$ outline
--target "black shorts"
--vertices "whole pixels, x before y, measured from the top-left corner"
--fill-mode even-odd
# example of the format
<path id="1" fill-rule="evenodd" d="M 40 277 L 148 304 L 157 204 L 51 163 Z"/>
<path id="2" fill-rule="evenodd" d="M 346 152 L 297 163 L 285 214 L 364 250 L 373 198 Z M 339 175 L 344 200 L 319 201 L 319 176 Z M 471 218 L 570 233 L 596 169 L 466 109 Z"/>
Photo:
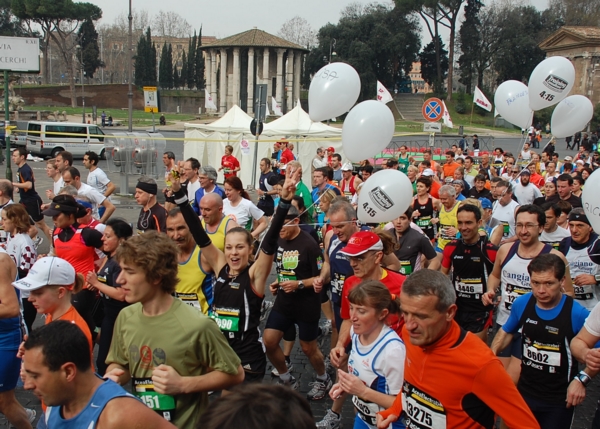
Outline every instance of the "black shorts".
<path id="1" fill-rule="evenodd" d="M 285 333 L 294 324 L 298 326 L 299 336 L 300 341 L 309 342 L 317 339 L 319 332 L 319 321 L 311 322 L 307 322 L 287 317 L 287 316 L 272 309 L 266 323 L 265 329 L 274 329 Z"/>
<path id="2" fill-rule="evenodd" d="M 509 346 L 502 350 L 497 353 L 497 357 L 507 358 L 512 356 L 518 359 L 522 359 L 522 347 L 521 334 L 522 333 L 518 332 L 513 335 L 513 338 Z M 496 325 L 498 331 L 503 328 L 498 324 Z"/>
<path id="3" fill-rule="evenodd" d="M 481 312 L 456 312 L 455 320 L 460 327 L 469 332 L 478 333 L 483 331 L 491 326 L 492 322 L 492 313 L 489 311 L 485 311 Z"/>
<path id="4" fill-rule="evenodd" d="M 242 361 L 242 365 L 244 369 L 245 374 L 244 383 L 260 383 L 263 381 L 266 371 L 266 357 L 263 355 L 262 357 L 252 362 L 247 363 Z"/>
<path id="5" fill-rule="evenodd" d="M 25 206 L 27 212 L 34 221 L 38 222 L 44 219 L 44 215 L 42 213 L 41 209 L 42 201 L 39 196 L 35 199 L 21 200 L 21 204 Z"/>

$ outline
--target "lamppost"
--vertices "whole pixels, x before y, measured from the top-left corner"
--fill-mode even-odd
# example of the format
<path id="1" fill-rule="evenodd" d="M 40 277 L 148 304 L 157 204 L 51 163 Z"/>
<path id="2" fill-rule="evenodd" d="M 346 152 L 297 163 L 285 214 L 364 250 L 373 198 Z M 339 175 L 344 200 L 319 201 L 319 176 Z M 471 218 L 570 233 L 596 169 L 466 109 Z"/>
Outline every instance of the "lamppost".
<path id="1" fill-rule="evenodd" d="M 336 54 L 336 52 L 334 50 L 337 42 L 335 38 L 332 38 L 330 42 L 329 59 L 329 63 L 331 63 L 332 55 L 335 56 Z"/>
<path id="2" fill-rule="evenodd" d="M 81 79 L 82 101 L 82 108 L 83 106 L 82 115 L 82 121 L 85 125 L 86 121 L 85 114 L 85 105 L 84 84 L 84 73 L 83 52 L 81 45 L 77 45 L 75 48 L 79 50 L 80 56 L 80 61 L 81 75 L 80 79 Z"/>

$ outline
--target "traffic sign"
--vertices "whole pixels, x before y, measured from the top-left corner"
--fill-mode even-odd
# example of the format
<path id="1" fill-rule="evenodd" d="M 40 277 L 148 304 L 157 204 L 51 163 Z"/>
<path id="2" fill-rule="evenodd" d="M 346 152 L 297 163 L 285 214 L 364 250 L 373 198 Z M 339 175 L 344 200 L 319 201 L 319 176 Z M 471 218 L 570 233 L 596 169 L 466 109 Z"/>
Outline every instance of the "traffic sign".
<path id="1" fill-rule="evenodd" d="M 144 93 L 145 108 L 145 112 L 158 113 L 158 106 L 157 87 L 143 87 Z"/>
<path id="2" fill-rule="evenodd" d="M 443 104 L 441 100 L 437 98 L 431 98 L 426 100 L 422 108 L 422 112 L 423 116 L 427 121 L 431 122 L 435 122 L 439 121 L 442 117 L 444 113 L 444 109 Z"/>

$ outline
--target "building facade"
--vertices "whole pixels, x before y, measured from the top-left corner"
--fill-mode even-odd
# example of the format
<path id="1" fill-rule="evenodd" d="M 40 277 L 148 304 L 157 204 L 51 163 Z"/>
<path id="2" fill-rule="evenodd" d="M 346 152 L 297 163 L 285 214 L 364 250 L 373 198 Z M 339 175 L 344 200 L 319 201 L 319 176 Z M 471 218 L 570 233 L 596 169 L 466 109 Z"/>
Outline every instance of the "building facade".
<path id="1" fill-rule="evenodd" d="M 575 80 L 571 95 L 577 94 L 587 96 L 592 102 L 594 106 L 600 103 L 600 28 L 596 27 L 563 26 L 539 44 L 540 48 L 545 51 L 548 57 L 553 56 L 562 56 L 568 58 L 573 64 L 575 68 Z"/>

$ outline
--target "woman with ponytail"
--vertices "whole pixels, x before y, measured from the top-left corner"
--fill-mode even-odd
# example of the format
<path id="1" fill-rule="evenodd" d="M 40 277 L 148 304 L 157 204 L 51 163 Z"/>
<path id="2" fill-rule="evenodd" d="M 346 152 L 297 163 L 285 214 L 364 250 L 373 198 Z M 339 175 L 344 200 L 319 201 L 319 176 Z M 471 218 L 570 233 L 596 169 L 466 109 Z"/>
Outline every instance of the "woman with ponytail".
<path id="1" fill-rule="evenodd" d="M 245 382 L 262 382 L 266 368 L 266 357 L 259 327 L 261 310 L 267 279 L 271 271 L 280 233 L 285 221 L 302 172 L 298 169 L 288 168 L 286 180 L 282 188 L 280 200 L 272 219 L 270 227 L 263 238 L 257 258 L 253 262 L 252 247 L 253 237 L 245 228 L 239 227 L 233 228 L 226 234 L 224 252 L 214 246 L 195 213 L 189 204 L 185 192 L 180 186 L 179 180 L 172 177 L 172 189 L 177 203 L 194 239 L 201 250 L 201 263 L 203 271 L 215 273 L 216 278 L 213 303 L 209 313 L 216 321 L 231 347 L 237 354 L 245 371 Z M 234 177 L 227 180 L 238 179 Z"/>
<path id="2" fill-rule="evenodd" d="M 392 405 L 396 395 L 402 389 L 406 353 L 404 344 L 395 331 L 389 327 L 386 321 L 390 315 L 400 315 L 400 304 L 397 296 L 391 293 L 380 281 L 368 280 L 353 288 L 349 293 L 352 348 L 348 362 L 348 373 L 338 369 L 338 381 L 330 391 L 331 398 L 335 399 L 345 393 L 353 395 L 353 403 L 357 411 L 354 424 L 354 429 L 376 428 L 376 414 Z M 390 426 L 394 429 L 405 427 L 400 419 Z"/>

